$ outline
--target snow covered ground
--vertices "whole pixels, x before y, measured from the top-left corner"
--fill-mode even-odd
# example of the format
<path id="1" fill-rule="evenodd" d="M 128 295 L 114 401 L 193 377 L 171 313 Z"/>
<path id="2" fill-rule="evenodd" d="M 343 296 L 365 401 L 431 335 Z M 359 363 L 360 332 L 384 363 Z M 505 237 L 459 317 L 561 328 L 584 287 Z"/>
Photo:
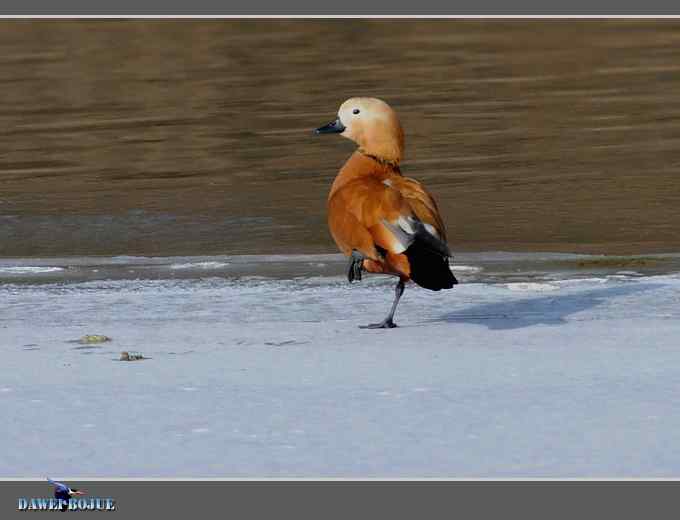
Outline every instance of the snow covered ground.
<path id="1" fill-rule="evenodd" d="M 152 263 L 120 259 L 96 266 L 86 260 L 0 263 L 0 412 L 0 477 L 42 477 L 46 475 L 117 477 L 657 477 L 680 475 L 680 275 L 624 271 L 564 272 L 521 268 L 521 257 L 494 271 L 491 260 L 466 259 L 456 272 L 462 283 L 452 290 L 435 293 L 409 286 L 395 316 L 399 329 L 363 331 L 356 326 L 383 319 L 393 296 L 393 280 L 374 276 L 350 287 L 335 256 L 290 259 L 290 268 L 261 269 L 262 275 L 225 273 L 234 259 L 177 259 Z M 85 334 L 105 334 L 113 340 L 95 346 L 72 342 Z M 121 351 L 138 351 L 151 359 L 131 362 L 119 361 Z"/>

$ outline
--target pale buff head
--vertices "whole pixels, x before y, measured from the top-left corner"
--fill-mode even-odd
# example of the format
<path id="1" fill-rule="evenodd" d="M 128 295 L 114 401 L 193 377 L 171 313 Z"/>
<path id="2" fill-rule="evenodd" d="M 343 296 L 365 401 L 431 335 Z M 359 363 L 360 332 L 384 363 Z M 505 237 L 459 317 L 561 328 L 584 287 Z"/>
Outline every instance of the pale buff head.
<path id="1" fill-rule="evenodd" d="M 404 146 L 404 135 L 396 113 L 389 105 L 380 99 L 358 97 L 349 99 L 342 104 L 338 112 L 338 119 L 316 130 L 317 133 L 337 133 L 357 143 L 361 151 L 367 154 L 373 155 L 383 160 L 397 163 L 401 160 Z"/>

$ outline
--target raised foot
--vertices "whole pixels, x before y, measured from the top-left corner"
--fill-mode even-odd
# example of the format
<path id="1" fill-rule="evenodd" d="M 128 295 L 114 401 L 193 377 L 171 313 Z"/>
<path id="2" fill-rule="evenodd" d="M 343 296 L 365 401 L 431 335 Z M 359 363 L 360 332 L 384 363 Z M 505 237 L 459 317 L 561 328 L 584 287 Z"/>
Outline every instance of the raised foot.
<path id="1" fill-rule="evenodd" d="M 356 280 L 359 281 L 362 279 L 362 273 L 364 257 L 362 254 L 355 250 L 353 250 L 351 254 L 348 272 L 348 281 L 351 283 Z"/>
<path id="2" fill-rule="evenodd" d="M 373 329 L 392 328 L 396 328 L 397 324 L 393 322 L 390 318 L 389 320 L 385 320 L 379 323 L 369 324 L 370 325 L 359 326 L 359 328 L 364 329 Z"/>

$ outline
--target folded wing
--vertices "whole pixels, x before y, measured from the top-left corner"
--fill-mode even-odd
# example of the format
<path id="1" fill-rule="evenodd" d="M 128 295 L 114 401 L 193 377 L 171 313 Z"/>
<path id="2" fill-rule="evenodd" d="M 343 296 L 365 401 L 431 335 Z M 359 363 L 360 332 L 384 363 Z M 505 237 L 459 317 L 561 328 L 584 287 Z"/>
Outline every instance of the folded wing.
<path id="1" fill-rule="evenodd" d="M 443 223 L 434 199 L 421 184 L 414 180 L 395 175 L 383 181 L 373 176 L 363 177 L 349 183 L 335 193 L 329 201 L 329 225 L 334 238 L 343 251 L 348 255 L 354 248 L 369 258 L 379 259 L 380 250 L 395 254 L 403 254 L 417 239 L 425 247 L 445 257 L 450 256 Z"/>

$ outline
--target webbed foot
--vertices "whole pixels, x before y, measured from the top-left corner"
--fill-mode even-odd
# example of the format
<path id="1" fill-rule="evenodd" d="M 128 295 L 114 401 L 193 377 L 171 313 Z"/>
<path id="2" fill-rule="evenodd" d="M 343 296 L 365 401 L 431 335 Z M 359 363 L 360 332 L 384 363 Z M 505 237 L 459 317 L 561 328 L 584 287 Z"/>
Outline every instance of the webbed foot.
<path id="1" fill-rule="evenodd" d="M 371 329 L 392 328 L 396 328 L 397 324 L 390 318 L 378 323 L 376 323 L 363 326 L 359 326 L 359 328 L 364 329 Z"/>

